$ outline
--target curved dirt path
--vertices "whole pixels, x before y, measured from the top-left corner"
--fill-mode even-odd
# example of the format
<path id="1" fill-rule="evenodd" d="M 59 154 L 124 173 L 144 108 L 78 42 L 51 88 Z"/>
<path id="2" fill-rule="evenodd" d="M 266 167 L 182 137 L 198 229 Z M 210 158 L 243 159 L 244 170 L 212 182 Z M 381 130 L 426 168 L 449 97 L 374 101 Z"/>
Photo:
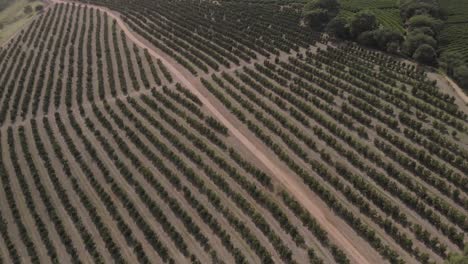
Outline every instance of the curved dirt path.
<path id="1" fill-rule="evenodd" d="M 465 104 L 468 104 L 468 97 L 465 93 L 451 78 L 444 74 L 445 75 L 443 75 L 446 80 L 460 98 Z"/>
<path id="2" fill-rule="evenodd" d="M 110 17 L 114 18 L 119 26 L 124 32 L 129 39 L 141 48 L 147 49 L 150 55 L 155 58 L 160 60 L 177 79 L 200 99 L 203 104 L 221 123 L 227 127 L 231 134 L 239 140 L 251 153 L 257 157 L 303 206 L 312 214 L 320 224 L 336 242 L 347 254 L 354 263 L 367 264 L 371 263 L 362 252 L 331 223 L 329 222 L 321 208 L 318 207 L 311 198 L 307 196 L 308 191 L 303 184 L 294 179 L 295 178 L 284 171 L 271 160 L 260 150 L 225 117 L 221 114 L 205 96 L 200 93 L 193 83 L 192 83 L 172 64 L 159 54 L 151 47 L 140 41 L 136 35 L 128 28 L 119 15 L 107 8 L 90 4 L 76 3 L 80 5 L 86 5 L 97 9 L 107 13 Z M 69 1 L 61 0 L 52 0 L 52 2 L 59 3 L 65 3 Z"/>

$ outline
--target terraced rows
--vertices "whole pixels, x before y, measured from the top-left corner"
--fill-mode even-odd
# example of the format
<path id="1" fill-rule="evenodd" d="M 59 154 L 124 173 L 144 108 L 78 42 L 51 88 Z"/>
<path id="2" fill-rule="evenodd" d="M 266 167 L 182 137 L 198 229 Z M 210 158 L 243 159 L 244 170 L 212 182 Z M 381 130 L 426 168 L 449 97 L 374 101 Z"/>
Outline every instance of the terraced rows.
<path id="1" fill-rule="evenodd" d="M 146 53 L 129 42 L 106 14 L 97 10 L 66 4 L 53 6 L 46 14 L 41 16 L 17 38 L 2 49 L 4 59 L 1 70 L 2 76 L 0 122 L 4 124 L 12 124 L 64 108 L 72 107 L 95 101 L 140 91 L 140 87 L 148 87 L 167 83 L 158 67 Z M 154 66 L 149 70 L 149 64 Z"/>
<path id="2" fill-rule="evenodd" d="M 321 44 L 318 36 L 305 34 L 299 23 L 300 15 L 293 5 L 246 1 L 117 1 L 94 0 L 95 5 L 54 4 L 0 52 L 6 59 L 0 62 L 0 150 L 0 242 L 0 263 L 366 263 L 420 263 L 442 262 L 449 252 L 460 252 L 466 243 L 468 196 L 467 109 L 442 90 L 420 69 L 409 63 L 352 45 Z M 119 28 L 117 11 L 130 30 Z"/>
<path id="3" fill-rule="evenodd" d="M 444 27 L 441 32 L 440 37 L 440 45 L 442 51 L 452 51 L 457 53 L 461 55 L 466 62 L 468 62 L 468 52 L 467 45 L 468 41 L 467 37 L 468 25 L 468 3 L 451 0 L 447 0 L 445 1 L 441 1 L 441 6 L 446 10 L 447 14 L 447 19 Z"/>

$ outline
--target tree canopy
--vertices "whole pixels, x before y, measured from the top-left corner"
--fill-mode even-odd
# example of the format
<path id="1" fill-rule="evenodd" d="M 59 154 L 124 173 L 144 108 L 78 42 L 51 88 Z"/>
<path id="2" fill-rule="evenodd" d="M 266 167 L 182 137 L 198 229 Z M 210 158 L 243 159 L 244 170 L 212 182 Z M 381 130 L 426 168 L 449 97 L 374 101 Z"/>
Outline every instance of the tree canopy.
<path id="1" fill-rule="evenodd" d="M 431 30 L 434 32 L 439 32 L 443 25 L 443 22 L 439 19 L 435 19 L 434 17 L 426 15 L 416 15 L 412 17 L 407 21 L 408 29 L 423 28 L 421 27 L 433 29 Z"/>
<path id="2" fill-rule="evenodd" d="M 349 22 L 346 18 L 342 17 L 336 17 L 330 21 L 327 26 L 326 31 L 338 37 L 343 39 L 347 39 L 350 37 L 350 33 Z"/>
<path id="3" fill-rule="evenodd" d="M 304 5 L 303 11 L 303 15 L 306 21 L 310 27 L 314 29 L 321 30 L 326 27 L 327 23 L 332 19 L 338 14 L 340 6 L 338 0 L 311 0 Z"/>
<path id="4" fill-rule="evenodd" d="M 354 15 L 350 23 L 350 29 L 351 33 L 354 37 L 358 37 L 362 32 L 369 31 L 373 30 L 377 28 L 377 20 L 375 16 L 372 12 L 367 10 L 363 10 Z"/>
<path id="5" fill-rule="evenodd" d="M 431 65 L 435 63 L 436 57 L 436 53 L 433 47 L 427 44 L 421 44 L 416 50 L 413 55 L 413 58 L 419 62 Z"/>
<path id="6" fill-rule="evenodd" d="M 467 264 L 468 262 L 468 246 L 465 246 L 465 248 L 463 254 L 450 254 L 446 262 L 446 264 Z"/>
<path id="7" fill-rule="evenodd" d="M 437 41 L 432 37 L 424 34 L 418 33 L 410 33 L 403 44 L 403 49 L 405 53 L 409 56 L 413 56 L 414 52 L 416 51 L 418 47 L 424 44 L 425 44 L 429 45 L 435 49 L 437 46 Z"/>

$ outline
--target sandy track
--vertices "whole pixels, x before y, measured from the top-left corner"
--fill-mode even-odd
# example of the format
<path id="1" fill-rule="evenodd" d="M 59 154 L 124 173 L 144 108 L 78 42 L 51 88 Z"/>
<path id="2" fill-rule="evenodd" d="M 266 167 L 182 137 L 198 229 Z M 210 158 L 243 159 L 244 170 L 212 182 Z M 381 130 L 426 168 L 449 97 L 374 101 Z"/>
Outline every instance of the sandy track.
<path id="1" fill-rule="evenodd" d="M 235 137 L 267 167 L 270 171 L 289 191 L 317 220 L 321 225 L 354 262 L 362 264 L 371 263 L 366 257 L 364 252 L 362 252 L 333 225 L 329 222 L 321 208 L 320 209 L 308 195 L 304 185 L 296 180 L 296 177 L 285 172 L 262 152 L 224 116 L 220 113 L 206 97 L 195 87 L 194 82 L 190 82 L 173 64 L 169 63 L 166 59 L 156 52 L 154 48 L 143 43 L 127 26 L 117 14 L 104 7 L 93 5 L 88 5 L 107 13 L 110 17 L 114 18 L 119 26 L 124 32 L 130 40 L 140 47 L 147 50 L 151 56 L 162 61 L 168 69 L 183 85 L 194 93 L 201 100 L 203 104 L 221 123 L 227 127 L 231 134 Z M 67 1 L 59 0 L 51 0 L 56 3 L 64 3 Z"/>
<path id="2" fill-rule="evenodd" d="M 468 104 L 468 97 L 462 89 L 449 77 L 445 75 L 444 76 L 445 78 L 449 84 L 460 98 L 461 99 L 462 99 L 465 104 Z"/>

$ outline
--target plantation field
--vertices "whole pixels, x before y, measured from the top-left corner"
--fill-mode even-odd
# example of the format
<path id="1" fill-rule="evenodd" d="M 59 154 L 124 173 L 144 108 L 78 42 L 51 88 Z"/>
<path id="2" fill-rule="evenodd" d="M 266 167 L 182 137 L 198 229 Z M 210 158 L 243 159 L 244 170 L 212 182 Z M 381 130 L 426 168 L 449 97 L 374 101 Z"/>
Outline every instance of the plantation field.
<path id="1" fill-rule="evenodd" d="M 39 5 L 42 5 L 41 1 L 17 0 L 10 4 L 6 5 L 6 9 L 0 10 L 0 45 L 6 41 L 19 30 L 25 26 L 36 14 L 35 7 Z M 24 14 L 24 7 L 29 5 L 33 10 L 33 12 L 29 14 Z"/>
<path id="2" fill-rule="evenodd" d="M 0 263 L 420 263 L 442 263 L 450 252 L 461 252 L 466 242 L 468 198 L 468 106 L 441 77 L 413 64 L 350 44 L 322 43 L 321 37 L 300 26 L 301 14 L 289 1 L 254 1 L 84 0 L 80 2 L 54 0 L 50 7 L 0 50 L 0 92 Z"/>
<path id="3" fill-rule="evenodd" d="M 344 9 L 358 11 L 364 9 L 383 9 L 394 8 L 397 6 L 397 2 L 394 0 L 339 0 L 340 3 Z"/>
<path id="4" fill-rule="evenodd" d="M 468 62 L 468 2 L 462 1 L 447 0 L 443 0 L 439 2 L 443 8 L 447 10 L 448 16 L 447 20 L 443 29 L 440 35 L 440 45 L 442 51 L 455 51 L 462 55 L 466 62 Z"/>
<path id="5" fill-rule="evenodd" d="M 404 32 L 404 30 L 400 15 L 397 1 L 393 0 L 340 0 L 341 9 L 339 16 L 350 17 L 354 14 L 362 10 L 369 10 L 374 13 L 379 23 L 384 27 L 402 32 Z"/>

